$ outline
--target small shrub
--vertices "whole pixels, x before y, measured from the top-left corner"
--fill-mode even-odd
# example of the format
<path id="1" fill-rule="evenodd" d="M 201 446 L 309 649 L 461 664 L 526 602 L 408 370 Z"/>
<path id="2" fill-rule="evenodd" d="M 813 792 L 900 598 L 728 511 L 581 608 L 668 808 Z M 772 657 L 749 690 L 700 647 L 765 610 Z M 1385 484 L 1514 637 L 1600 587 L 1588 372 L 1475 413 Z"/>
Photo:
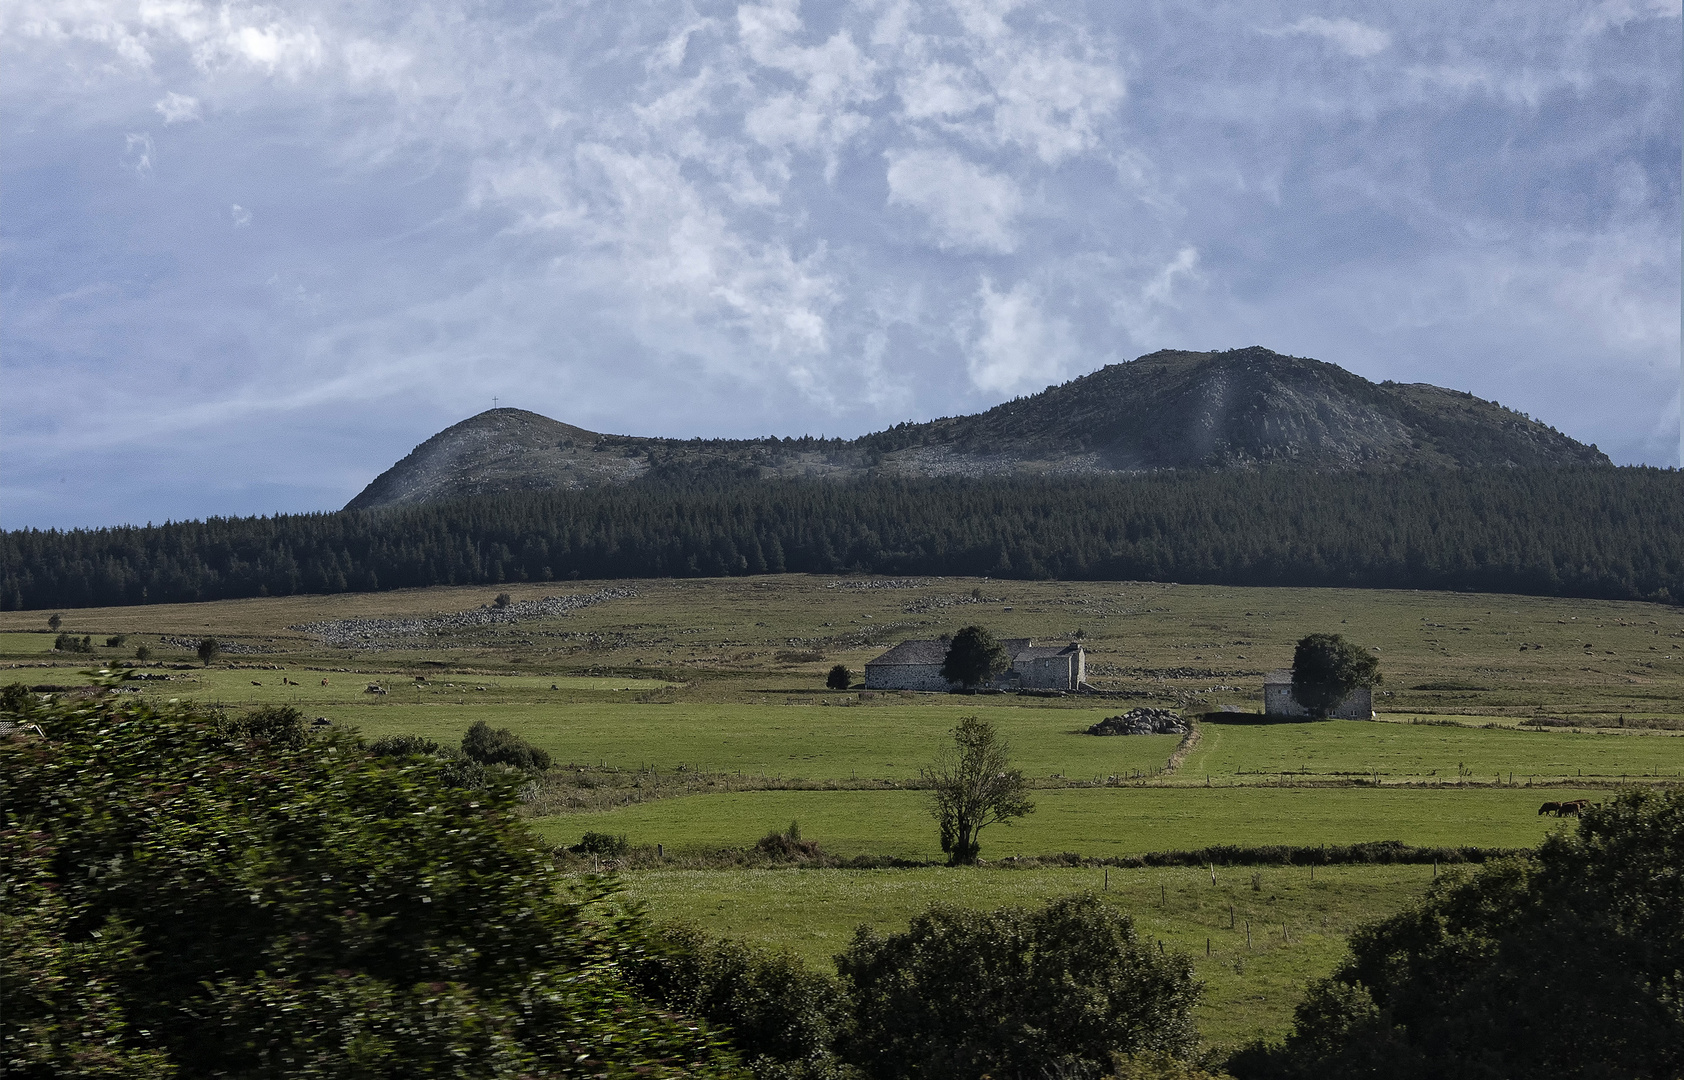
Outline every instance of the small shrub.
<path id="1" fill-rule="evenodd" d="M 568 849 L 575 854 L 584 854 L 607 858 L 616 858 L 624 855 L 630 847 L 626 835 L 615 835 L 597 832 L 586 832 L 579 843 Z"/>
<path id="2" fill-rule="evenodd" d="M 201 640 L 196 649 L 196 654 L 203 665 L 207 667 L 221 655 L 221 644 L 213 637 L 208 637 Z"/>
<path id="3" fill-rule="evenodd" d="M 149 646 L 143 643 L 135 648 L 134 656 L 137 661 L 145 662 L 150 660 L 152 654 Z"/>
<path id="4" fill-rule="evenodd" d="M 122 634 L 107 636 L 105 643 L 106 647 L 118 648 L 126 645 L 126 635 Z"/>
<path id="5" fill-rule="evenodd" d="M 55 613 L 48 617 L 48 626 L 50 631 L 57 632 L 60 628 L 62 624 L 62 615 Z"/>
<path id="6" fill-rule="evenodd" d="M 845 989 L 834 977 L 810 969 L 793 953 L 763 949 L 740 941 L 711 939 L 694 928 L 673 926 L 654 938 L 641 958 L 630 965 L 629 978 L 638 989 L 668 1007 L 723 1026 L 758 1080 L 852 1080 L 859 1075 L 839 1061 L 834 1047 L 849 1024 L 850 1003 Z"/>
<path id="7" fill-rule="evenodd" d="M 16 716 L 30 716 L 37 710 L 39 702 L 34 693 L 29 690 L 28 686 L 20 682 L 13 682 L 0 689 L 0 713 Z"/>
<path id="8" fill-rule="evenodd" d="M 439 743 L 423 736 L 408 734 L 400 734 L 380 738 L 368 744 L 368 749 L 371 754 L 378 757 L 398 758 L 422 755 L 429 756 L 437 755 L 443 749 Z"/>
<path id="9" fill-rule="evenodd" d="M 497 595 L 494 600 L 494 607 L 501 609 L 509 607 L 512 602 L 510 594 L 506 592 L 502 592 Z"/>
<path id="10" fill-rule="evenodd" d="M 223 719 L 219 726 L 225 737 L 245 741 L 257 741 L 271 746 L 295 749 L 303 747 L 308 741 L 308 728 L 304 715 L 293 706 L 260 706 L 235 718 Z"/>
<path id="11" fill-rule="evenodd" d="M 462 741 L 461 749 L 466 758 L 484 765 L 506 765 L 525 770 L 542 771 L 550 768 L 551 760 L 548 752 L 534 746 L 507 729 L 492 729 L 483 721 L 478 721 L 469 728 Z"/>
<path id="12" fill-rule="evenodd" d="M 826 687 L 832 690 L 844 691 L 848 689 L 851 683 L 852 677 L 851 671 L 844 664 L 837 664 L 830 669 L 826 679 Z"/>
<path id="13" fill-rule="evenodd" d="M 793 821 L 783 833 L 773 832 L 762 837 L 756 844 L 756 851 L 775 859 L 799 861 L 820 858 L 824 854 L 816 841 L 802 839 L 798 822 Z"/>
<path id="14" fill-rule="evenodd" d="M 93 647 L 91 636 L 85 636 L 79 639 L 68 633 L 58 633 L 53 647 L 55 651 L 74 653 L 93 653 Z"/>

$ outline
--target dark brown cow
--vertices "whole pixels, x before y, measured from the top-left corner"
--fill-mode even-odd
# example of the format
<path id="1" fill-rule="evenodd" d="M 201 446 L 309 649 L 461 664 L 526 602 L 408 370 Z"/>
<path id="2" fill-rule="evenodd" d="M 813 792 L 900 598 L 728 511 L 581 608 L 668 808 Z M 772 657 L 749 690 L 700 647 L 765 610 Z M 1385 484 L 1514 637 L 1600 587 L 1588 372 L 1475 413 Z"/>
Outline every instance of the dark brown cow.
<path id="1" fill-rule="evenodd" d="M 1577 816 L 1588 807 L 1589 801 L 1584 799 L 1558 803 L 1557 816 Z"/>
<path id="2" fill-rule="evenodd" d="M 1543 816 L 1549 814 L 1555 814 L 1559 817 L 1560 803 L 1556 802 L 1544 802 L 1538 812 L 1538 816 Z"/>

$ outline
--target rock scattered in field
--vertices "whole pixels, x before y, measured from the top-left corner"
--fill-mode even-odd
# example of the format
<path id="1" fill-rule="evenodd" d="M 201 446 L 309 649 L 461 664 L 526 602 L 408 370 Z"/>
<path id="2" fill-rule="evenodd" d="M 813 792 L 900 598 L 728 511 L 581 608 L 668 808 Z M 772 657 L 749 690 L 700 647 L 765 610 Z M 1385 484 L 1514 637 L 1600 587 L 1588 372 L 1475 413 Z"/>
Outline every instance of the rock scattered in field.
<path id="1" fill-rule="evenodd" d="M 1088 733 L 1094 735 L 1139 735 L 1162 734 L 1186 735 L 1188 728 L 1187 721 L 1169 709 L 1137 708 L 1122 715 L 1106 718 L 1088 729 Z"/>
<path id="2" fill-rule="evenodd" d="M 226 655 L 245 655 L 271 653 L 277 650 L 259 646 L 239 644 L 218 638 L 219 651 Z M 202 639 L 163 635 L 159 639 L 162 645 L 192 651 L 197 649 Z"/>
<path id="3" fill-rule="evenodd" d="M 925 588 L 929 583 L 926 579 L 873 579 L 871 580 L 838 580 L 825 587 L 829 589 L 868 590 L 891 590 Z"/>
<path id="4" fill-rule="evenodd" d="M 297 624 L 287 628 L 309 633 L 331 647 L 372 649 L 395 648 L 423 648 L 432 643 L 415 639 L 441 636 L 445 632 L 504 625 L 559 616 L 611 600 L 633 597 L 638 593 L 628 588 L 607 588 L 591 594 L 581 594 L 515 602 L 503 607 L 487 607 L 429 617 L 368 619 L 360 618 Z"/>

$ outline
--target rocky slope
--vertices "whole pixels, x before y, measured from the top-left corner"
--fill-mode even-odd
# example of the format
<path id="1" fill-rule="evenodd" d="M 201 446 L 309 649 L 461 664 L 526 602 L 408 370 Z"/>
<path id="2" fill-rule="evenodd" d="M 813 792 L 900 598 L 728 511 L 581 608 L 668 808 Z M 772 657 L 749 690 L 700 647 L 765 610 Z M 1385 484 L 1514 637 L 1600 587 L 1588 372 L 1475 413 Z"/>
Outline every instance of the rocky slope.
<path id="1" fill-rule="evenodd" d="M 436 434 L 370 484 L 346 508 L 370 508 L 512 491 L 582 488 L 631 482 L 641 477 L 681 479 L 723 474 L 735 477 L 848 476 L 874 471 L 909 476 L 1118 473 L 1169 468 L 1230 467 L 1277 464 L 1318 469 L 1610 465 L 1604 454 L 1521 414 L 1468 394 L 1425 384 L 1372 383 L 1333 364 L 1252 348 L 1215 353 L 1162 350 L 976 414 L 896 427 L 856 439 L 679 440 L 598 434 L 519 409 L 492 409 Z"/>

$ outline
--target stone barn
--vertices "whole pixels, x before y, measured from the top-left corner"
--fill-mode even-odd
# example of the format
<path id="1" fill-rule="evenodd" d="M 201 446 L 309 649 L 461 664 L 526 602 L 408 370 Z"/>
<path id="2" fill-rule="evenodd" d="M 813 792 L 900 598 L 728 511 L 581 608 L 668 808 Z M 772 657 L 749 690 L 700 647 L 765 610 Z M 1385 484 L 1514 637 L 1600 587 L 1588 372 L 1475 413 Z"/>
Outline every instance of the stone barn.
<path id="1" fill-rule="evenodd" d="M 1308 718 L 1311 714 L 1296 699 L 1293 693 L 1291 669 L 1281 669 L 1267 674 L 1264 683 L 1264 711 L 1267 716 L 1286 718 Z M 1372 690 L 1366 686 L 1355 690 L 1329 714 L 1330 718 L 1373 720 Z"/>
<path id="2" fill-rule="evenodd" d="M 1035 646 L 1030 639 L 1004 639 L 999 642 L 1011 660 L 1011 667 L 991 685 L 997 688 L 1080 689 L 1085 681 L 1085 649 L 1077 643 L 1061 646 Z M 865 665 L 866 688 L 872 690 L 908 690 L 945 692 L 953 688 L 940 674 L 950 645 L 947 640 L 912 640 L 900 643 Z"/>

